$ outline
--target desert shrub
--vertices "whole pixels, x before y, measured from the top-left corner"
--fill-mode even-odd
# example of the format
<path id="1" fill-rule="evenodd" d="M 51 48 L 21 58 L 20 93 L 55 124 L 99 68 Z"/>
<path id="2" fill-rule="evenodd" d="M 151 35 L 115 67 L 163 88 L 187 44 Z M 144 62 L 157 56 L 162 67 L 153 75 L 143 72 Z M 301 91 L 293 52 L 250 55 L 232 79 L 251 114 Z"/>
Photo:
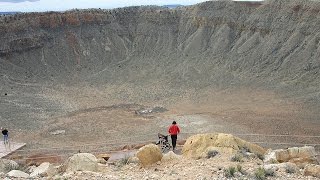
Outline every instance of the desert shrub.
<path id="1" fill-rule="evenodd" d="M 118 161 L 118 166 L 121 167 L 125 165 L 129 164 L 130 156 L 128 155 L 126 155 Z"/>
<path id="2" fill-rule="evenodd" d="M 240 154 L 235 154 L 235 155 L 231 157 L 231 161 L 236 162 L 242 162 L 243 160 L 242 161 L 243 156 Z"/>
<path id="3" fill-rule="evenodd" d="M 247 147 L 243 147 L 242 149 L 247 152 L 251 152 L 251 150 Z"/>
<path id="4" fill-rule="evenodd" d="M 260 160 L 264 160 L 264 155 L 262 154 L 256 154 L 257 156 Z"/>
<path id="5" fill-rule="evenodd" d="M 25 165 L 20 165 L 14 170 L 24 171 L 22 172 L 27 172 L 27 171 L 29 167 Z"/>
<path id="6" fill-rule="evenodd" d="M 228 167 L 228 168 L 224 170 L 224 173 L 225 177 L 229 178 L 234 177 L 235 171 L 236 173 L 236 168 L 232 166 L 233 167 Z"/>
<path id="7" fill-rule="evenodd" d="M 287 165 L 286 164 L 285 169 L 286 173 L 290 173 L 291 174 L 296 173 L 296 171 L 294 167 Z"/>
<path id="8" fill-rule="evenodd" d="M 207 156 L 205 156 L 209 159 L 215 157 L 218 153 L 219 155 L 219 152 L 215 150 L 211 150 L 207 152 Z"/>
<path id="9" fill-rule="evenodd" d="M 279 162 L 275 159 L 271 159 L 271 164 L 278 164 Z"/>
<path id="10" fill-rule="evenodd" d="M 275 172 L 274 169 L 268 168 L 270 169 L 265 169 L 265 175 L 268 176 L 275 176 Z"/>
<path id="11" fill-rule="evenodd" d="M 240 151 L 242 154 L 245 154 L 249 152 L 250 153 L 251 153 L 250 149 L 247 147 L 242 147 Z"/>
<path id="12" fill-rule="evenodd" d="M 266 178 L 266 172 L 264 168 L 259 167 L 256 171 L 255 170 L 254 176 L 256 180 L 265 180 Z"/>
<path id="13" fill-rule="evenodd" d="M 239 163 L 236 168 L 237 171 L 244 175 L 246 175 L 247 174 L 243 168 Z"/>
<path id="14" fill-rule="evenodd" d="M 28 166 L 24 165 L 16 165 L 11 163 L 7 163 L 9 164 L 6 164 L 4 168 L 5 172 L 10 172 L 12 170 L 19 170 L 25 172 L 27 171 Z"/>
<path id="15" fill-rule="evenodd" d="M 13 165 L 15 164 L 7 163 L 9 164 L 6 164 L 4 168 L 5 172 L 10 172 L 12 170 L 17 170 L 17 166 Z"/>

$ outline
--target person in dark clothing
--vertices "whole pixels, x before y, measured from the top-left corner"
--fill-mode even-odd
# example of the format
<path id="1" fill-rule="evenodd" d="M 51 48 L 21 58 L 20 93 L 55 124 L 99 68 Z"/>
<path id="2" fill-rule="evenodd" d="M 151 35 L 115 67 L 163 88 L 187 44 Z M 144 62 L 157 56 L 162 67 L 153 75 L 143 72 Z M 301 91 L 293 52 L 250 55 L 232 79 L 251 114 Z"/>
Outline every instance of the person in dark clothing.
<path id="1" fill-rule="evenodd" d="M 180 129 L 177 124 L 176 121 L 173 121 L 172 125 L 170 126 L 168 131 L 171 137 L 173 149 L 174 151 L 176 147 L 177 138 L 177 136 L 180 132 Z"/>
<path id="2" fill-rule="evenodd" d="M 8 142 L 8 131 L 5 127 L 4 129 L 2 128 L 1 128 L 3 136 L 4 144 L 7 144 Z"/>

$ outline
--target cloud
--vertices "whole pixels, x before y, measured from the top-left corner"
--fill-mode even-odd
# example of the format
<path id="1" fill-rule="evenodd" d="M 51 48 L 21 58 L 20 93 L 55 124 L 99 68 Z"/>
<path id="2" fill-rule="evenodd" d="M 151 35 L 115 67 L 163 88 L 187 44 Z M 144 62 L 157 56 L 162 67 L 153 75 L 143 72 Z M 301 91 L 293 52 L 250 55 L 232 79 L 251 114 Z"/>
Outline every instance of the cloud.
<path id="1" fill-rule="evenodd" d="M 15 3 L 19 3 L 27 1 L 32 2 L 39 1 L 41 0 L 0 0 L 0 2 L 4 2 Z"/>

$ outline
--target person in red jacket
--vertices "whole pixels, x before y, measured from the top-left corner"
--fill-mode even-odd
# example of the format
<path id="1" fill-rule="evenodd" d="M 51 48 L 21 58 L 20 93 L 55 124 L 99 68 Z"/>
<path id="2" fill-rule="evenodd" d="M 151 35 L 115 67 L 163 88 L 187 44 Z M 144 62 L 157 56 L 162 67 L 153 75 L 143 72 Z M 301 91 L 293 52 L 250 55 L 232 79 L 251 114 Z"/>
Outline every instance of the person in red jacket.
<path id="1" fill-rule="evenodd" d="M 175 150 L 177 138 L 177 134 L 181 133 L 180 132 L 180 130 L 176 122 L 177 121 L 173 121 L 172 125 L 170 126 L 168 131 L 171 137 L 172 142 L 173 150 Z"/>

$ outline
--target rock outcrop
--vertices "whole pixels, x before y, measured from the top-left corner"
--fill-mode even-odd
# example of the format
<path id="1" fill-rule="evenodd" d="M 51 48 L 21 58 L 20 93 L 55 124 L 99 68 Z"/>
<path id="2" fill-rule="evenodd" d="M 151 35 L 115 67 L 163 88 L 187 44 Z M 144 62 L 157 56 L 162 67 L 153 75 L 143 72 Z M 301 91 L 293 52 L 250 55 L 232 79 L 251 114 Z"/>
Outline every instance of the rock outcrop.
<path id="1" fill-rule="evenodd" d="M 136 155 L 138 158 L 142 166 L 146 166 L 151 165 L 161 160 L 163 156 L 160 149 L 157 145 L 151 144 L 149 144 L 139 149 Z"/>
<path id="2" fill-rule="evenodd" d="M 319 164 L 319 163 L 316 157 L 317 154 L 314 147 L 308 146 L 304 146 L 306 147 L 295 147 L 286 149 L 270 150 L 269 150 L 265 156 L 264 162 L 266 163 L 281 162 L 279 163 L 286 162 L 291 162 L 296 164 L 301 168 L 308 164 Z"/>
<path id="3" fill-rule="evenodd" d="M 98 169 L 98 164 L 97 159 L 93 154 L 85 153 L 78 153 L 69 158 L 66 163 L 66 172 L 81 171 L 89 171 L 96 172 Z"/>
<path id="4" fill-rule="evenodd" d="M 320 165 L 309 164 L 305 166 L 304 173 L 305 176 L 313 176 L 319 178 L 320 178 Z"/>
<path id="5" fill-rule="evenodd" d="M 200 134 L 189 137 L 183 147 L 182 152 L 184 156 L 189 157 L 197 158 L 202 157 L 206 157 L 208 152 L 211 151 L 216 150 L 220 153 L 234 154 L 238 151 L 243 149 L 250 152 L 257 154 L 264 155 L 266 151 L 265 149 L 259 146 L 245 141 L 241 139 L 230 134 L 214 133 L 210 133 L 212 134 Z"/>

